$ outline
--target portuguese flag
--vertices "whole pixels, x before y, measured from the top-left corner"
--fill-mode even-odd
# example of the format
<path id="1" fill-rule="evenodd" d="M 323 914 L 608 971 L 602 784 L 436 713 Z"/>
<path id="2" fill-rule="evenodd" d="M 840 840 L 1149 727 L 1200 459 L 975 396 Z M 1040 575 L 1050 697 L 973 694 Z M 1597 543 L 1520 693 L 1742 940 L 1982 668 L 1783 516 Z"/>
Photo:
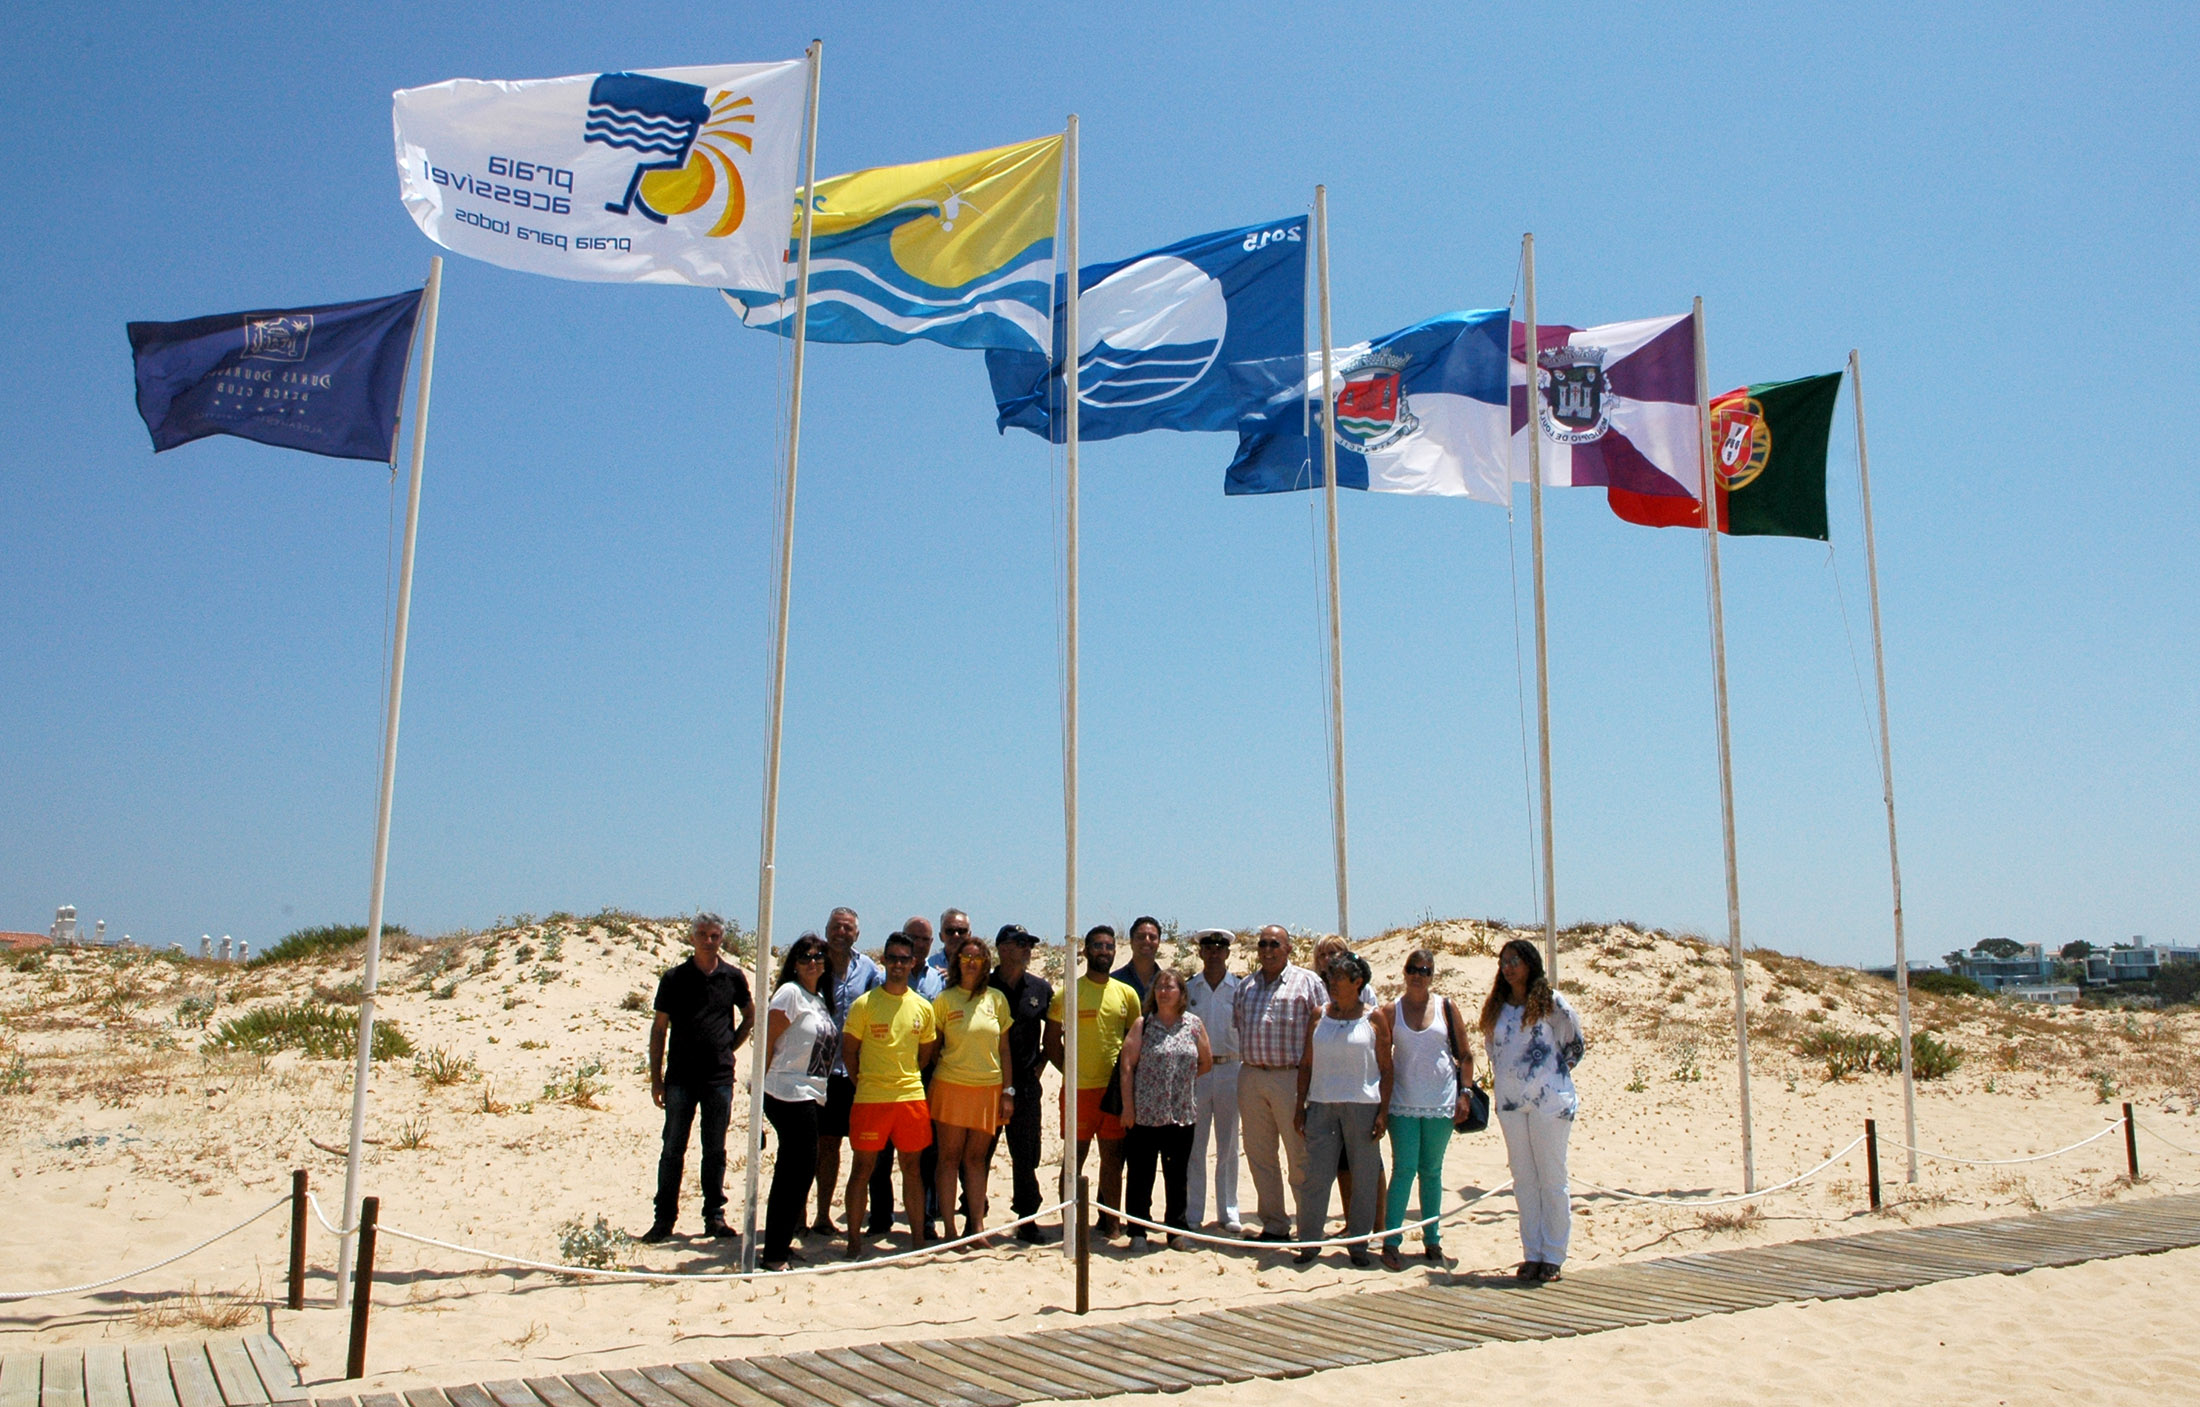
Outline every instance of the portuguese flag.
<path id="1" fill-rule="evenodd" d="M 1781 382 L 1760 383 L 1714 397 L 1710 405 L 1712 438 L 1720 529 L 1731 535 L 1766 535 L 1828 540 L 1825 483 L 1827 444 L 1842 373 L 1836 372 Z M 1704 526 L 1694 484 L 1673 495 L 1656 495 L 1608 487 L 1609 505 L 1622 520 L 1646 526 Z"/>

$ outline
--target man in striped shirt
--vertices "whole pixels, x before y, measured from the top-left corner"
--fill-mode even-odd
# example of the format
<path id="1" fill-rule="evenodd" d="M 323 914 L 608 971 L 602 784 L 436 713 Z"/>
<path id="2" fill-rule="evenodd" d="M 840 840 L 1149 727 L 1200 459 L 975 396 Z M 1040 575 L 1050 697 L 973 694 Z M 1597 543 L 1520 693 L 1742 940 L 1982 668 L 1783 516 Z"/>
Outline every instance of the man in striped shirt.
<path id="1" fill-rule="evenodd" d="M 1238 1080 L 1239 1107 L 1245 1154 L 1255 1182 L 1261 1241 L 1289 1241 L 1291 1218 L 1285 1199 L 1283 1165 L 1286 1161 L 1294 1205 L 1305 1182 L 1305 1141 L 1295 1127 L 1298 1069 L 1310 1028 L 1326 1003 L 1326 992 L 1313 973 L 1290 962 L 1290 936 L 1281 926 L 1271 925 L 1258 932 L 1258 969 L 1242 981 L 1233 1010 L 1241 1062 Z"/>

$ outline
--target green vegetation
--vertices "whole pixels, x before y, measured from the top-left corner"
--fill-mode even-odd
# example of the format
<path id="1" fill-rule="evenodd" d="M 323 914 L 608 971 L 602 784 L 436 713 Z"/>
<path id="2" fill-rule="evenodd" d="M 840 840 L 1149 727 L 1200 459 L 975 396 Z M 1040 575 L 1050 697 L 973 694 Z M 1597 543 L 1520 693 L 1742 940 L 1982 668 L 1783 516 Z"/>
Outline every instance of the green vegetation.
<path id="1" fill-rule="evenodd" d="M 259 1008 L 224 1022 L 204 1044 L 205 1051 L 240 1051 L 266 1055 L 294 1047 L 313 1059 L 340 1059 L 349 1057 L 355 1049 L 357 1013 L 307 1000 L 295 1003 Z M 413 1045 L 392 1022 L 376 1021 L 371 1052 L 375 1060 L 413 1055 Z"/>
<path id="2" fill-rule="evenodd" d="M 624 1268 L 632 1239 L 625 1231 L 610 1226 L 602 1215 L 598 1214 L 591 1225 L 576 1218 L 561 1224 L 557 1229 L 560 1261 L 564 1264 L 602 1270 Z"/>
<path id="3" fill-rule="evenodd" d="M 367 932 L 364 924 L 337 924 L 297 930 L 254 956 L 245 966 L 252 968 L 296 962 L 337 952 L 365 942 Z M 411 935 L 402 925 L 385 923 L 382 929 L 385 937 Z"/>
<path id="4" fill-rule="evenodd" d="M 455 1055 L 443 1047 L 434 1047 L 415 1060 L 414 1074 L 431 1087 L 444 1087 L 463 1083 L 476 1077 L 478 1073 L 475 1063 L 471 1057 Z"/>
<path id="5" fill-rule="evenodd" d="M 541 1098 L 547 1101 L 567 1103 L 579 1108 L 598 1109 L 597 1097 L 608 1092 L 608 1085 L 603 1082 L 604 1066 L 600 1060 L 590 1060 L 571 1072 L 561 1071 L 544 1085 Z"/>
<path id="6" fill-rule="evenodd" d="M 2009 938 L 1990 938 L 1975 944 L 1973 951 L 1997 959 L 2008 960 L 2022 956 L 2025 950 L 2023 945 Z"/>
<path id="7" fill-rule="evenodd" d="M 1922 972 L 1910 975 L 1908 985 L 1912 991 L 1945 997 L 1982 997 L 1988 995 L 1985 988 L 1969 977 L 1947 972 Z"/>
<path id="8" fill-rule="evenodd" d="M 1797 1054 L 1824 1062 L 1826 1081 L 1840 1081 L 1853 1074 L 1871 1073 L 1896 1074 L 1901 1066 L 1900 1044 L 1896 1038 L 1872 1033 L 1818 1029 L 1809 1033 L 1796 1047 Z M 1911 1040 L 1912 1072 L 1917 1080 L 1933 1080 L 1946 1076 L 1962 1064 L 1962 1052 L 1929 1032 L 1914 1031 Z"/>

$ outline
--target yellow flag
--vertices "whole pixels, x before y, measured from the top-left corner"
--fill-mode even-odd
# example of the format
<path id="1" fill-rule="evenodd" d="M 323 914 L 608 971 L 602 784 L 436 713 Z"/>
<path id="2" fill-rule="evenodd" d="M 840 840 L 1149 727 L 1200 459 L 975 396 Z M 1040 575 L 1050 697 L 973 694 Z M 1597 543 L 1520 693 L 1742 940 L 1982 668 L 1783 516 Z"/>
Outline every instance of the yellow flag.
<path id="1" fill-rule="evenodd" d="M 818 182 L 814 199 L 808 337 L 837 342 L 901 342 L 921 338 L 967 348 L 1009 348 L 1044 352 L 1051 344 L 1055 235 L 1064 140 L 1058 135 L 1026 143 L 911 164 L 858 171 Z M 726 294 L 748 325 L 791 335 L 794 299 L 791 279 L 783 297 L 731 291 Z"/>

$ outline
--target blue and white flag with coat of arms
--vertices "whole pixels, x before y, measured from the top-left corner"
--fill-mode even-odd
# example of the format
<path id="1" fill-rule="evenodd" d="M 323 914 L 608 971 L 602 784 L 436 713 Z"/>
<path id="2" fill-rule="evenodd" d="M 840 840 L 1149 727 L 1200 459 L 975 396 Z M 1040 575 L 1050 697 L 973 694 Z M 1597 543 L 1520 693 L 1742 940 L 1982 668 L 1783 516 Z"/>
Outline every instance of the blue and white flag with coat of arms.
<path id="1" fill-rule="evenodd" d="M 1460 497 L 1510 503 L 1507 309 L 1447 313 L 1385 336 L 1332 352 L 1337 482 L 1340 488 Z M 1318 353 L 1302 359 L 1237 367 L 1235 376 L 1265 403 L 1240 426 L 1240 447 L 1226 473 L 1227 494 L 1275 493 L 1322 486 Z"/>
<path id="2" fill-rule="evenodd" d="M 1149 430 L 1228 431 L 1260 406 L 1247 398 L 1247 382 L 1230 371 L 1238 363 L 1299 362 L 1305 347 L 1306 217 L 1198 236 L 1126 260 L 1087 266 L 1079 272 L 1079 438 L 1095 441 Z M 1061 443 L 1066 435 L 1060 408 L 1065 330 L 1059 277 L 1052 360 L 1034 351 L 988 351 L 987 360 L 1001 430 L 1017 425 Z"/>

